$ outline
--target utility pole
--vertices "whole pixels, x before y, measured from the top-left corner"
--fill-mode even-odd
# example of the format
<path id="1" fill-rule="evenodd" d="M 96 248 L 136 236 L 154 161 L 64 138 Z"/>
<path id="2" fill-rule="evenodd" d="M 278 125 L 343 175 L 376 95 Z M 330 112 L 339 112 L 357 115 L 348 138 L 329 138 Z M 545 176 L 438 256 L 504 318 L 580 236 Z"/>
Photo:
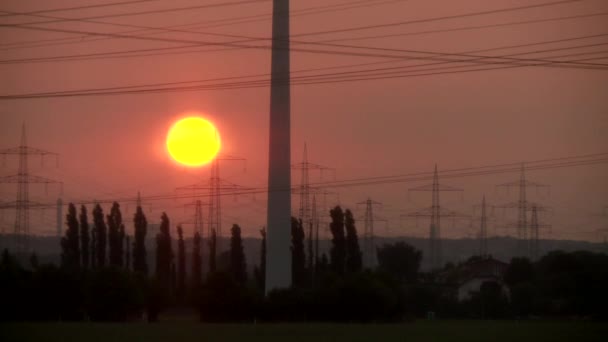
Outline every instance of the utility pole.
<path id="1" fill-rule="evenodd" d="M 523 162 L 520 171 L 520 180 L 504 183 L 497 186 L 506 188 L 517 187 L 519 190 L 519 196 L 518 201 L 505 204 L 498 206 L 498 207 L 510 209 L 517 209 L 517 220 L 515 224 L 510 224 L 510 226 L 516 225 L 517 237 L 517 256 L 530 257 L 530 242 L 528 228 L 527 213 L 533 205 L 537 207 L 537 209 L 542 207 L 536 203 L 530 202 L 527 198 L 527 191 L 529 187 L 533 187 L 537 188 L 547 187 L 549 186 L 527 180 L 525 174 L 525 166 Z"/>
<path id="2" fill-rule="evenodd" d="M 430 191 L 432 194 L 432 200 L 431 207 L 404 215 L 407 217 L 413 217 L 417 219 L 420 217 L 430 217 L 429 238 L 429 259 L 431 270 L 441 269 L 443 261 L 441 234 L 441 217 L 448 217 L 454 218 L 461 217 L 468 217 L 470 216 L 448 210 L 440 206 L 439 196 L 440 192 L 462 192 L 462 189 L 440 184 L 437 167 L 435 164 L 432 184 L 409 189 L 409 191 Z"/>
<path id="3" fill-rule="evenodd" d="M 49 185 L 47 184 L 61 184 L 61 182 L 46 178 L 29 174 L 28 167 L 28 158 L 33 155 L 38 155 L 42 158 L 51 155 L 56 157 L 59 156 L 55 153 L 28 146 L 26 136 L 25 123 L 22 127 L 20 146 L 1 150 L 0 153 L 4 158 L 8 155 L 17 155 L 19 158 L 19 168 L 17 174 L 0 178 L 0 183 L 17 183 L 17 197 L 15 202 L 4 203 L 2 208 L 15 208 L 16 214 L 14 229 L 13 253 L 22 254 L 31 253 L 30 240 L 30 222 L 29 213 L 30 209 L 38 207 L 44 208 L 48 205 L 30 201 L 29 196 L 29 185 L 33 183 Z"/>
<path id="4" fill-rule="evenodd" d="M 375 217 L 373 210 L 374 206 L 382 206 L 382 203 L 375 201 L 369 198 L 362 202 L 356 203 L 359 205 L 365 205 L 365 212 L 363 220 L 364 222 L 363 247 L 363 263 L 365 268 L 374 269 L 377 265 L 377 257 L 375 241 L 374 222 L 377 220 L 382 220 Z"/>

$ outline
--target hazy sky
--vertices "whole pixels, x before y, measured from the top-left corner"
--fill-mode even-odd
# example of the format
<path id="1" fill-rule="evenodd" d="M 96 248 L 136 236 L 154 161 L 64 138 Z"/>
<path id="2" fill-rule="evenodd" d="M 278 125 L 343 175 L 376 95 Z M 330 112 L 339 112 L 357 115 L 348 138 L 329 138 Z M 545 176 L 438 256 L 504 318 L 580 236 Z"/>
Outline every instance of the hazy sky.
<path id="1" fill-rule="evenodd" d="M 309 161 L 335 168 L 337 180 L 430 171 L 436 162 L 441 170 L 605 152 L 608 147 L 608 70 L 536 67 L 365 81 L 295 86 L 292 90 L 292 162 L 300 162 L 304 143 L 308 143 Z M 218 126 L 226 154 L 243 157 L 247 162 L 223 162 L 220 173 L 229 181 L 253 188 L 266 185 L 267 169 L 269 88 L 19 100 L 0 100 L 0 148 L 18 146 L 21 123 L 26 122 L 29 145 L 60 153 L 59 168 L 51 159 L 43 167 L 37 158 L 30 159 L 31 173 L 64 181 L 64 201 L 134 197 L 139 189 L 144 197 L 174 193 L 175 187 L 200 182 L 209 177 L 209 168 L 187 169 L 171 162 L 163 145 L 169 125 L 189 111 L 198 111 Z M 184 43 L 130 39 L 97 39 L 84 35 L 0 27 L 0 95 L 31 93 L 196 80 L 269 73 L 270 50 L 244 49 L 84 60 L 19 62 L 13 60 L 183 46 Z M 553 6 L 294 38 L 300 41 L 336 40 L 335 44 L 448 53 L 454 53 L 596 35 L 608 34 L 608 15 L 518 25 L 339 42 L 339 39 L 410 33 L 608 12 L 606 0 L 586 0 Z M 297 34 L 457 15 L 551 2 L 547 0 L 377 1 L 293 0 L 292 11 L 301 14 L 292 18 L 292 34 Z M 530 191 L 531 199 L 553 207 L 553 214 L 542 219 L 553 225 L 553 238 L 601 241 L 607 233 L 593 232 L 598 229 L 608 230 L 608 218 L 600 216 L 608 201 L 608 164 L 529 172 L 528 178 L 551 186 L 551 193 Z M 427 223 L 400 222 L 399 215 L 430 205 L 430 196 L 406 193 L 408 188 L 425 183 L 405 183 L 339 189 L 339 196 L 327 195 L 327 206 L 338 202 L 363 216 L 363 209 L 355 205 L 369 196 L 386 205 L 377 214 L 388 219 L 388 230 L 379 223 L 377 234 L 428 236 Z M 156 27 L 195 23 L 209 27 L 215 20 L 271 13 L 271 1 L 250 4 L 94 19 L 112 23 Z M 469 214 L 485 193 L 489 202 L 498 204 L 516 200 L 516 188 L 509 193 L 496 190 L 496 184 L 518 179 L 518 173 L 453 179 L 445 183 L 466 189 L 462 198 L 442 193 L 442 204 Z M 588 62 L 608 65 L 608 35 L 589 38 L 487 52 L 483 55 L 502 55 L 569 47 L 573 49 L 524 55 L 517 57 L 547 59 L 562 55 L 590 52 L 601 52 L 574 58 L 605 57 Z M 256 234 L 265 221 L 265 195 L 223 198 L 224 226 L 238 221 L 247 235 Z M 66 18 L 81 18 L 211 4 L 223 1 L 160 0 L 144 3 L 38 14 Z M 391 60 L 377 57 L 292 52 L 292 71 Z M 184 30 L 252 37 L 270 37 L 270 20 Z M 3 1 L 0 10 L 19 12 L 97 4 L 102 0 L 38 1 Z M 174 222 L 191 220 L 193 207 L 184 207 L 185 201 L 145 201 L 150 223 L 159 221 L 161 211 L 167 211 Z M 135 28 L 71 21 L 36 25 L 52 29 L 112 33 L 131 31 Z M 447 237 L 474 236 L 478 221 L 445 222 L 442 232 Z M 150 37 L 211 42 L 240 40 L 194 33 L 160 32 Z M 55 211 L 32 212 L 34 233 L 53 233 Z M 32 198 L 42 201 L 54 201 L 58 195 L 56 188 L 32 187 Z M 421 64 L 430 61 L 402 60 L 379 65 L 326 71 L 333 72 Z M 514 216 L 496 211 L 497 223 L 491 234 L 514 234 L 514 229 L 500 228 Z M 2 24 L 28 23 L 50 19 L 20 16 L 0 17 Z M 362 3 L 367 7 L 344 9 L 322 7 L 312 14 L 297 10 L 347 3 Z M 0 201 L 15 200 L 15 185 L 0 185 Z M 55 40 L 36 47 L 12 43 L 78 37 L 61 45 Z M 2 211 L 2 230 L 11 231 L 14 218 L 13 210 Z M 1 174 L 14 174 L 18 164 L 16 158 L 8 158 Z M 336 50 L 335 48 L 293 44 L 302 49 Z M 124 211 L 131 217 L 134 204 L 124 204 Z M 310 180 L 319 181 L 319 174 L 312 171 Z M 363 50 L 367 53 L 382 54 L 381 50 Z M 293 183 L 299 183 L 299 174 L 294 172 Z"/>

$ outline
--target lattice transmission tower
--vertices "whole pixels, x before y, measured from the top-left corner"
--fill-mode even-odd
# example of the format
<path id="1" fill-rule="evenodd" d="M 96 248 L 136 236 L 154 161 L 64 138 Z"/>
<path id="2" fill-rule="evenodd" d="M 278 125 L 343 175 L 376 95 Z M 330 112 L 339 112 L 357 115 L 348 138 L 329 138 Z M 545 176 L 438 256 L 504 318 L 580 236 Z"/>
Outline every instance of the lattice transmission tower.
<path id="1" fill-rule="evenodd" d="M 479 256 L 486 257 L 491 255 L 490 250 L 488 246 L 489 232 L 488 231 L 489 227 L 488 226 L 490 221 L 494 221 L 494 206 L 488 203 L 485 195 L 483 195 L 481 203 L 473 206 L 473 212 L 471 224 L 471 227 L 473 227 L 473 220 L 479 220 L 479 229 L 476 235 L 479 241 L 478 250 L 477 252 Z M 479 208 L 479 216 L 476 215 Z"/>
<path id="2" fill-rule="evenodd" d="M 533 205 L 531 210 L 532 212 L 531 216 L 529 244 L 530 256 L 531 260 L 538 260 L 540 256 L 541 251 L 540 242 L 540 230 L 543 228 L 547 228 L 551 230 L 552 226 L 548 224 L 543 224 L 539 222 L 538 212 L 547 210 L 543 207 L 537 207 Z"/>
<path id="3" fill-rule="evenodd" d="M 217 254 L 223 252 L 221 240 L 223 236 L 222 231 L 222 220 L 221 197 L 227 194 L 223 191 L 233 192 L 240 190 L 249 190 L 251 189 L 225 180 L 220 177 L 220 161 L 244 161 L 246 159 L 227 155 L 220 155 L 211 163 L 211 175 L 207 182 L 187 186 L 179 187 L 175 190 L 189 190 L 193 191 L 202 190 L 208 193 L 209 199 L 207 213 L 207 237 L 211 236 L 214 231 L 217 236 Z M 200 227 L 202 230 L 202 217 Z M 202 207 L 201 209 L 201 217 L 202 215 Z"/>
<path id="4" fill-rule="evenodd" d="M 306 231 L 307 243 L 307 265 L 310 270 L 314 269 L 316 262 L 316 258 L 314 242 L 315 222 L 313 219 L 313 207 L 311 204 L 311 195 L 319 194 L 322 190 L 318 187 L 312 187 L 310 184 L 310 170 L 316 170 L 320 172 L 322 177 L 323 172 L 328 171 L 334 171 L 334 169 L 318 164 L 309 162 L 307 154 L 307 145 L 304 143 L 303 158 L 301 163 L 292 164 L 291 168 L 300 171 L 301 175 L 301 180 L 299 188 L 295 191 L 292 192 L 299 195 L 299 203 L 298 218 L 302 221 L 302 225 Z M 316 215 L 316 208 L 315 210 L 315 217 Z"/>
<path id="5" fill-rule="evenodd" d="M 483 257 L 488 255 L 488 243 L 487 224 L 486 201 L 485 194 L 482 200 L 481 208 L 480 229 L 479 234 L 480 246 L 479 255 Z"/>
<path id="6" fill-rule="evenodd" d="M 498 208 L 513 209 L 517 209 L 517 221 L 506 226 L 513 227 L 514 225 L 516 229 L 517 245 L 517 256 L 529 257 L 531 253 L 530 244 L 530 238 L 528 230 L 529 226 L 528 221 L 528 213 L 532 207 L 535 207 L 539 210 L 548 210 L 548 208 L 544 207 L 537 203 L 532 202 L 528 200 L 527 192 L 529 187 L 538 188 L 547 188 L 550 186 L 527 180 L 525 173 L 525 165 L 522 163 L 520 170 L 520 180 L 504 183 L 497 186 L 507 188 L 517 187 L 519 192 L 517 201 L 497 206 Z"/>
<path id="7" fill-rule="evenodd" d="M 379 218 L 374 215 L 374 206 L 382 207 L 382 203 L 375 201 L 369 198 L 367 200 L 357 203 L 357 205 L 365 205 L 365 211 L 363 219 L 364 223 L 363 244 L 363 265 L 365 268 L 374 269 L 377 265 L 377 257 L 375 241 L 374 223 L 377 221 L 386 221 L 385 219 Z"/>
<path id="8" fill-rule="evenodd" d="M 43 184 L 47 186 L 50 184 L 62 184 L 61 182 L 47 178 L 29 174 L 28 167 L 28 161 L 29 157 L 34 155 L 41 156 L 42 160 L 46 156 L 53 156 L 58 157 L 58 154 L 48 151 L 28 146 L 26 136 L 25 123 L 22 128 L 20 145 L 17 147 L 0 150 L 0 154 L 5 158 L 6 156 L 15 155 L 19 157 L 19 166 L 17 174 L 3 177 L 0 178 L 0 183 L 10 183 L 17 184 L 17 194 L 16 201 L 3 203 L 1 208 L 15 208 L 16 218 L 15 216 L 13 243 L 13 252 L 19 254 L 31 253 L 30 238 L 30 222 L 29 213 L 30 209 L 40 208 L 44 208 L 50 205 L 30 200 L 29 192 L 30 184 Z"/>
<path id="9" fill-rule="evenodd" d="M 438 269 L 442 267 L 443 257 L 441 235 L 441 223 L 442 219 L 447 217 L 455 219 L 460 217 L 465 218 L 469 218 L 470 216 L 446 209 L 440 205 L 440 192 L 461 192 L 464 190 L 439 183 L 439 179 L 437 166 L 435 165 L 432 184 L 422 186 L 410 189 L 408 191 L 428 191 L 432 193 L 431 207 L 426 208 L 421 210 L 403 215 L 403 216 L 413 218 L 430 217 L 429 236 L 429 263 L 432 270 Z"/>

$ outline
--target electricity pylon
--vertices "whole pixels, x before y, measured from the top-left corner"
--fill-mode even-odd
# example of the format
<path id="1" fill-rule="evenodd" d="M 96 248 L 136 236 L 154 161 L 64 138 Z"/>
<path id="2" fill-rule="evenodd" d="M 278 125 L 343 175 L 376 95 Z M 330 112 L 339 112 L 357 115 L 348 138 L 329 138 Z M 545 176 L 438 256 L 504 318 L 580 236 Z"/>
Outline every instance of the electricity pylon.
<path id="1" fill-rule="evenodd" d="M 299 189 L 293 192 L 295 194 L 299 194 L 300 198 L 298 217 L 302 222 L 302 225 L 306 231 L 307 241 L 308 257 L 307 264 L 309 269 L 313 269 L 315 263 L 314 254 L 314 245 L 313 241 L 314 223 L 312 217 L 312 209 L 310 200 L 311 193 L 319 193 L 320 189 L 317 187 L 311 187 L 309 176 L 310 170 L 317 170 L 322 173 L 327 170 L 334 170 L 330 168 L 319 164 L 309 162 L 307 154 L 307 145 L 304 143 L 303 158 L 301 163 L 293 164 L 290 168 L 298 170 L 301 172 L 301 180 Z"/>
<path id="2" fill-rule="evenodd" d="M 430 207 L 414 212 L 402 215 L 406 217 L 413 217 L 417 219 L 421 217 L 430 217 L 429 237 L 430 265 L 431 269 L 439 269 L 442 265 L 442 261 L 441 224 L 441 217 L 449 217 L 453 218 L 462 217 L 468 218 L 470 216 L 446 209 L 440 206 L 439 196 L 440 192 L 462 192 L 462 189 L 440 184 L 438 175 L 437 166 L 435 165 L 432 184 L 422 186 L 410 189 L 408 191 L 428 191 L 432 192 L 432 202 Z"/>
<path id="3" fill-rule="evenodd" d="M 483 196 L 482 201 L 480 205 L 473 205 L 473 215 L 471 223 L 471 227 L 473 226 L 473 222 L 477 217 L 479 220 L 479 230 L 477 233 L 477 237 L 479 240 L 479 251 L 478 249 L 479 256 L 490 256 L 488 245 L 488 221 L 492 221 L 494 216 L 494 206 L 487 203 L 485 194 Z M 476 216 L 478 207 L 480 211 L 480 216 Z M 490 214 L 488 214 L 488 209 L 491 209 Z"/>
<path id="4" fill-rule="evenodd" d="M 49 151 L 27 146 L 25 123 L 22 127 L 20 146 L 1 150 L 0 153 L 4 158 L 9 155 L 15 155 L 19 156 L 19 168 L 17 174 L 3 177 L 0 178 L 0 183 L 17 183 L 17 199 L 13 202 L 3 203 L 2 208 L 15 208 L 16 214 L 14 230 L 13 252 L 19 254 L 31 253 L 30 240 L 30 233 L 29 210 L 38 207 L 43 208 L 49 205 L 29 200 L 29 185 L 33 183 L 49 185 L 50 184 L 63 184 L 60 182 L 47 178 L 29 174 L 28 167 L 28 158 L 33 155 L 39 155 L 42 159 L 46 156 L 58 156 L 58 154 Z"/>
<path id="5" fill-rule="evenodd" d="M 488 255 L 487 234 L 487 226 L 486 203 L 486 199 L 484 194 L 482 201 L 481 213 L 479 238 L 480 240 L 480 250 L 479 255 L 483 257 Z"/>
<path id="6" fill-rule="evenodd" d="M 517 231 L 517 252 L 518 256 L 530 257 L 530 246 L 528 228 L 527 212 L 534 206 L 538 209 L 542 207 L 544 211 L 546 208 L 536 203 L 531 202 L 527 198 L 527 190 L 529 187 L 542 188 L 546 188 L 549 186 L 527 180 L 525 174 L 525 167 L 522 162 L 520 173 L 520 179 L 515 181 L 504 183 L 497 186 L 502 187 L 506 187 L 507 189 L 513 187 L 518 187 L 519 191 L 519 197 L 517 202 L 513 202 L 497 206 L 497 207 L 509 209 L 517 209 L 518 215 L 516 223 L 507 225 L 510 226 L 515 226 Z"/>
<path id="7" fill-rule="evenodd" d="M 374 206 L 382 207 L 382 203 L 375 201 L 369 198 L 367 200 L 357 203 L 357 205 L 365 205 L 365 213 L 363 219 L 364 223 L 363 246 L 363 265 L 365 268 L 374 269 L 377 265 L 377 260 L 375 240 L 374 223 L 376 221 L 380 221 L 385 220 L 375 217 L 373 210 Z"/>
<path id="8" fill-rule="evenodd" d="M 551 225 L 539 223 L 538 211 L 542 211 L 547 210 L 542 207 L 538 208 L 536 206 L 532 206 L 532 211 L 530 227 L 530 239 L 529 243 L 530 253 L 530 258 L 537 261 L 540 256 L 540 228 L 551 228 Z"/>
<path id="9" fill-rule="evenodd" d="M 218 238 L 217 241 L 217 248 L 218 256 L 222 251 L 222 226 L 221 224 L 222 220 L 221 201 L 222 191 L 228 190 L 230 192 L 234 192 L 238 190 L 249 190 L 250 188 L 244 187 L 225 180 L 220 177 L 220 161 L 245 161 L 245 159 L 228 155 L 220 155 L 211 163 L 211 174 L 209 180 L 202 184 L 196 184 L 188 186 L 179 187 L 175 190 L 193 190 L 191 191 L 203 190 L 208 192 L 209 196 L 207 227 L 207 236 L 211 236 L 212 232 L 215 232 Z"/>

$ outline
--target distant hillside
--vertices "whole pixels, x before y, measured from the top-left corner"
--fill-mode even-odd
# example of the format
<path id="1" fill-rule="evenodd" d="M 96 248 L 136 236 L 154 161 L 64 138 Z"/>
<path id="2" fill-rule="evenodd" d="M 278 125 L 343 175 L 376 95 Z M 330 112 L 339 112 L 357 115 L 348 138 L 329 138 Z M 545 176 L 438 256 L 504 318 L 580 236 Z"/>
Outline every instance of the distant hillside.
<path id="1" fill-rule="evenodd" d="M 475 239 L 442 239 L 444 262 L 456 262 L 465 260 L 472 255 L 477 254 L 479 247 L 479 241 Z M 608 245 L 601 243 L 594 243 L 582 241 L 562 240 L 540 240 L 541 255 L 551 250 L 561 250 L 568 251 L 583 250 L 608 253 Z M 59 263 L 60 257 L 59 242 L 57 238 L 37 236 L 31 238 L 31 245 L 36 252 L 41 262 Z M 516 254 L 516 240 L 512 238 L 500 237 L 488 239 L 488 247 L 494 257 L 507 262 Z M 423 252 L 423 268 L 426 268 L 426 255 L 428 255 L 429 243 L 428 239 L 408 237 L 377 237 L 375 241 L 377 246 L 398 241 L 404 241 L 419 249 Z M 244 246 L 248 265 L 251 269 L 260 262 L 260 246 L 261 240 L 257 238 L 244 238 Z M 155 243 L 153 239 L 148 239 L 147 245 L 149 267 L 153 270 Z M 10 243 L 12 237 L 8 235 L 0 235 L 0 245 L 2 249 Z M 323 239 L 320 243 L 321 253 L 329 251 L 330 241 Z M 207 243 L 203 243 L 203 264 L 206 266 Z M 192 239 L 186 239 L 186 251 L 192 251 Z M 229 242 L 226 238 L 221 241 L 224 250 L 229 247 Z M 176 242 L 173 249 L 176 254 Z"/>

